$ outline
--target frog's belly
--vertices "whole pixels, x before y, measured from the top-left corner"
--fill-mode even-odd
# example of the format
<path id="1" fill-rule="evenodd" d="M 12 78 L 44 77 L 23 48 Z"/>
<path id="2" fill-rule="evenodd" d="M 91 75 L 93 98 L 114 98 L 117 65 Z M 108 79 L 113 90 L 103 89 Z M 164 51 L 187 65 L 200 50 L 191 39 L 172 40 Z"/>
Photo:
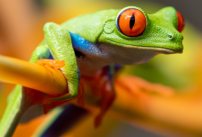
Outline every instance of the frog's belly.
<path id="1" fill-rule="evenodd" d="M 159 53 L 159 51 L 151 50 L 138 49 L 122 47 L 120 46 L 110 45 L 112 44 L 97 43 L 99 44 L 93 44 L 93 46 L 94 50 L 83 50 L 75 47 L 76 52 L 81 52 L 78 54 L 83 56 L 78 57 L 77 55 L 77 61 L 80 71 L 82 75 L 94 75 L 97 70 L 105 66 L 114 64 L 125 65 L 134 65 L 148 62 L 149 60 L 157 54 Z M 89 48 L 92 49 L 92 48 L 93 47 Z"/>

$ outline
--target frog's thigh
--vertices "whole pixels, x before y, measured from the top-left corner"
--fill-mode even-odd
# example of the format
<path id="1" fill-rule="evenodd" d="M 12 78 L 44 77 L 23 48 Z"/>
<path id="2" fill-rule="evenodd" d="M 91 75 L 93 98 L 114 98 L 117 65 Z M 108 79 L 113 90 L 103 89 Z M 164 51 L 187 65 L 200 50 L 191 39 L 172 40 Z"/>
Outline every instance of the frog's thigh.
<path id="1" fill-rule="evenodd" d="M 63 97 L 59 99 L 67 99 L 72 98 L 76 96 L 78 92 L 78 90 L 80 75 L 79 70 L 77 64 L 75 53 L 72 45 L 71 38 L 71 37 L 68 31 L 60 26 L 54 23 L 46 23 L 44 26 L 44 31 L 46 43 L 52 55 L 55 60 L 65 60 L 65 66 L 61 68 L 62 71 L 66 78 L 67 78 L 70 95 L 63 96 Z"/>

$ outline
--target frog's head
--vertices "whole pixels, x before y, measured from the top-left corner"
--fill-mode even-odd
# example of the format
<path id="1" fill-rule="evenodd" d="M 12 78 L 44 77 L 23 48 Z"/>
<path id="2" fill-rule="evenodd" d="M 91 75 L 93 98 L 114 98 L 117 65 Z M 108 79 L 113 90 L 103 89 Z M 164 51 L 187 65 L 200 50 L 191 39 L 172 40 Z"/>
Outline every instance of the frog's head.
<path id="1" fill-rule="evenodd" d="M 131 6 L 125 8 L 118 12 L 117 18 L 113 17 L 109 19 L 105 22 L 103 33 L 99 36 L 99 42 L 107 43 L 119 46 L 126 48 L 135 49 L 141 49 L 145 51 L 151 50 L 156 52 L 156 54 L 161 53 L 167 54 L 176 53 L 182 53 L 183 49 L 182 41 L 183 37 L 181 33 L 179 33 L 183 30 L 184 24 L 182 15 L 172 7 L 168 7 L 164 8 L 157 12 L 153 14 L 146 14 L 142 9 L 138 7 Z"/>
<path id="2" fill-rule="evenodd" d="M 113 17 L 105 22 L 104 31 L 101 35 L 99 41 L 107 42 L 108 43 L 126 47 L 143 48 L 154 49 L 164 51 L 170 53 L 182 53 L 183 49 L 182 41 L 183 37 L 181 33 L 184 25 L 183 18 L 173 7 L 168 7 L 164 8 L 157 12 L 153 14 L 146 14 L 142 9 L 138 7 L 134 7 L 130 6 L 123 9 L 119 12 L 114 22 Z"/>

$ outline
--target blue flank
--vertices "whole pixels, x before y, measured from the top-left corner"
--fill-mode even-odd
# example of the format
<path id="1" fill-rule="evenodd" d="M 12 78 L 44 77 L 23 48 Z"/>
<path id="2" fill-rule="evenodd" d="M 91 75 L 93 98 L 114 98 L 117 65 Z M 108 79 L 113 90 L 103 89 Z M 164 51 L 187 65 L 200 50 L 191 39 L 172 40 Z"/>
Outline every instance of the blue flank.
<path id="1" fill-rule="evenodd" d="M 76 34 L 69 32 L 70 33 L 72 42 L 73 48 L 86 53 L 93 53 L 100 52 L 98 48 L 97 49 L 96 45 L 88 41 L 84 38 L 80 36 L 77 34 Z M 50 54 L 50 55 L 48 59 L 54 59 L 51 53 Z"/>
<path id="2" fill-rule="evenodd" d="M 69 32 L 71 36 L 72 43 L 74 48 L 78 50 L 84 52 L 82 53 L 93 54 L 99 54 L 101 53 L 99 48 L 97 48 L 96 44 L 94 44 L 88 41 L 84 38 L 80 36 L 77 34 L 76 34 Z"/>

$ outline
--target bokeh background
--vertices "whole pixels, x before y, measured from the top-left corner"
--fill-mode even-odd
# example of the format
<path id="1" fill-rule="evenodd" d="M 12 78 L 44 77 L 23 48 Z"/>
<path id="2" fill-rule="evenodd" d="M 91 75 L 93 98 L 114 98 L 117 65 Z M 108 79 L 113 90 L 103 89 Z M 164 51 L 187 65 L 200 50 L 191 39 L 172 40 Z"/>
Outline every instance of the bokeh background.
<path id="1" fill-rule="evenodd" d="M 45 22 L 55 22 L 59 24 L 69 19 L 79 15 L 92 12 L 103 9 L 118 8 L 120 9 L 126 6 L 134 5 L 142 8 L 148 13 L 153 13 L 165 6 L 173 6 L 183 15 L 186 21 L 186 25 L 184 31 L 182 32 L 184 36 L 184 53 L 181 55 L 160 55 L 151 60 L 149 63 L 130 67 L 125 67 L 124 73 L 138 76 L 154 83 L 158 83 L 175 88 L 178 92 L 182 92 L 193 87 L 196 87 L 200 89 L 200 80 L 198 71 L 200 60 L 202 21 L 201 15 L 202 11 L 201 4 L 202 6 L 202 1 L 200 0 L 142 0 L 73 0 L 26 0 L 0 0 L 0 54 L 17 58 L 28 61 L 33 51 L 43 38 L 43 33 L 42 29 Z M 112 117 L 106 117 L 102 126 L 95 130 L 92 124 L 94 119 L 88 118 L 70 132 L 83 131 L 83 136 L 90 137 L 98 136 L 103 137 L 131 137 L 135 136 L 140 137 L 155 136 L 153 137 L 164 136 L 178 136 L 178 132 L 173 132 L 149 127 L 139 124 L 130 123 L 123 121 L 119 121 Z M 6 98 L 14 85 L 4 83 L 0 83 L 0 117 L 1 117 L 6 106 Z M 24 136 L 30 136 L 35 128 L 29 125 L 23 125 L 17 129 L 15 136 L 21 136 L 23 131 Z M 78 137 L 82 135 L 77 132 L 73 136 Z M 39 120 L 34 122 L 38 124 L 43 120 L 38 119 Z"/>

